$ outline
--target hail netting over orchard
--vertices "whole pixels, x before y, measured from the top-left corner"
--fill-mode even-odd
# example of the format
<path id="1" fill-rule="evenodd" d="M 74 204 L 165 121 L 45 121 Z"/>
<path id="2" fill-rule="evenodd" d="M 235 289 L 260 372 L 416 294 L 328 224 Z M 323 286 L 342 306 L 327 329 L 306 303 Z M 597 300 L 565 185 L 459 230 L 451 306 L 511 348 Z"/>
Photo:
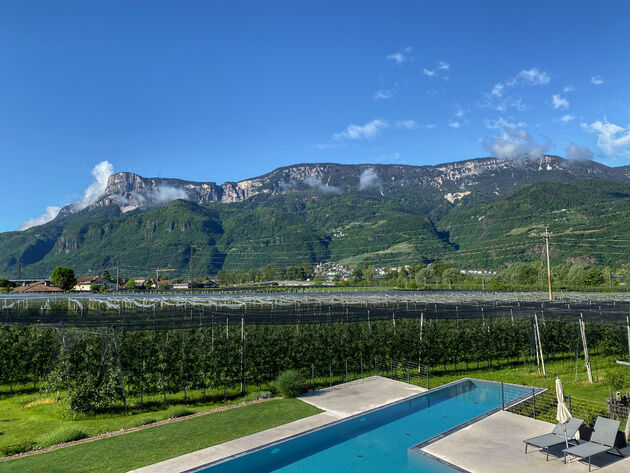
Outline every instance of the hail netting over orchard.
<path id="1" fill-rule="evenodd" d="M 214 325 L 219 321 L 232 320 L 256 325 L 309 324 L 376 321 L 421 318 L 441 320 L 508 318 L 533 318 L 535 314 L 543 322 L 547 316 L 556 321 L 576 322 L 581 315 L 583 320 L 609 325 L 625 325 L 630 311 L 630 296 L 626 294 L 600 294 L 570 293 L 561 294 L 562 300 L 546 301 L 542 293 L 507 292 L 441 291 L 390 291 L 386 292 L 357 292 L 238 294 L 162 295 L 40 295 L 0 296 L 0 324 L 21 325 L 34 325 L 46 327 L 106 327 L 115 326 L 131 330 L 194 328 Z"/>

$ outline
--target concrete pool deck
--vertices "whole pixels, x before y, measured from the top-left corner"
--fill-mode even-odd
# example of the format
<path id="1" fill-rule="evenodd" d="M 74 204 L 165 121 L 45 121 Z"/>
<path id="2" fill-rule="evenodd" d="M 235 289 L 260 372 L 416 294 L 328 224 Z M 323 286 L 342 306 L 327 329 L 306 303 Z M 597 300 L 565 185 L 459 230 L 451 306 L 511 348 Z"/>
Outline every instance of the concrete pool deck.
<path id="1" fill-rule="evenodd" d="M 171 473 L 188 471 L 236 455 L 327 425 L 347 417 L 392 403 L 426 391 L 426 389 L 378 376 L 366 378 L 327 388 L 300 396 L 299 399 L 321 409 L 325 412 L 220 444 L 134 470 L 132 473 Z"/>
<path id="2" fill-rule="evenodd" d="M 423 452 L 456 466 L 471 473 L 527 473 L 532 472 L 541 473 L 550 472 L 583 473 L 588 472 L 587 464 L 574 460 L 566 464 L 563 463 L 562 446 L 550 449 L 549 461 L 535 448 L 530 447 L 527 454 L 524 453 L 524 439 L 551 432 L 553 425 L 548 423 L 504 411 L 500 411 L 432 443 L 422 448 Z M 618 455 L 602 454 L 592 458 L 592 472 L 600 470 L 607 473 L 626 473 L 630 471 L 630 458 L 621 459 Z"/>

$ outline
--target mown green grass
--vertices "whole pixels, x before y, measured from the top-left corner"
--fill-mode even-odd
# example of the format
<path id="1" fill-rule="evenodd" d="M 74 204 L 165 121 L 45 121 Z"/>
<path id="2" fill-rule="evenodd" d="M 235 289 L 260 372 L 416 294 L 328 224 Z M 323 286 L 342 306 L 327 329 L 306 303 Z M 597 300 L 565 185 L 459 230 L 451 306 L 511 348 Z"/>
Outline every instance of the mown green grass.
<path id="1" fill-rule="evenodd" d="M 161 461 L 300 419 L 321 412 L 317 408 L 296 399 L 283 399 L 245 406 L 158 426 L 135 432 L 85 443 L 31 456 L 0 462 L 0 473 L 15 473 L 45 472 L 54 473 L 123 472 Z"/>
<path id="2" fill-rule="evenodd" d="M 188 402 L 183 406 L 182 393 L 167 394 L 167 408 L 163 404 L 163 398 L 160 394 L 144 396 L 144 409 L 139 408 L 139 398 L 128 397 L 129 411 L 125 414 L 121 406 L 110 412 L 92 415 L 86 414 L 72 414 L 68 407 L 66 392 L 62 392 L 59 402 L 55 402 L 55 395 L 41 392 L 28 392 L 11 396 L 5 391 L 0 399 L 0 454 L 6 448 L 19 444 L 35 443 L 35 447 L 48 446 L 46 440 L 49 433 L 64 428 L 70 428 L 84 432 L 89 436 L 138 426 L 173 417 L 173 409 L 185 409 L 191 412 L 207 410 L 223 405 L 238 403 L 248 399 L 239 397 L 237 391 L 227 391 L 225 401 L 222 389 L 207 392 L 206 402 L 203 402 L 202 391 L 192 391 L 188 393 Z M 32 389 L 32 384 L 15 386 L 16 390 Z"/>

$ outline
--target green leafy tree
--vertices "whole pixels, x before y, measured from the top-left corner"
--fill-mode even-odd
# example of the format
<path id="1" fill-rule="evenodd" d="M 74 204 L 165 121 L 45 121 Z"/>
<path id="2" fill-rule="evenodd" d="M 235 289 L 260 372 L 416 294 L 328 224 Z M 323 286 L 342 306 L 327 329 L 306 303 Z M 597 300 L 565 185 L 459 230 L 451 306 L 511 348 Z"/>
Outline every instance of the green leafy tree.
<path id="1" fill-rule="evenodd" d="M 126 283 L 125 286 L 126 289 L 133 290 L 136 288 L 135 281 L 133 278 L 129 278 Z"/>
<path id="2" fill-rule="evenodd" d="M 74 272 L 71 268 L 57 266 L 53 271 L 51 275 L 51 284 L 65 291 L 69 291 L 75 286 L 76 280 Z"/>

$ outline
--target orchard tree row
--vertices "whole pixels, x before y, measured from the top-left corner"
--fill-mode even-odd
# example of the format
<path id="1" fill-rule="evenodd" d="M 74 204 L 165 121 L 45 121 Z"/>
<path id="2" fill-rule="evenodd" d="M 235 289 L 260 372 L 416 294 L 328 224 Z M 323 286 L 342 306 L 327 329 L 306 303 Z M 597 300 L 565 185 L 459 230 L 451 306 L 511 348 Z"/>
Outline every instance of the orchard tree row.
<path id="1" fill-rule="evenodd" d="M 438 369 L 448 363 L 484 364 L 495 366 L 508 362 L 535 360 L 532 320 L 507 318 L 458 320 L 405 319 L 365 322 L 277 325 L 243 325 L 224 321 L 213 326 L 192 329 L 127 331 L 112 327 L 88 330 L 27 327 L 0 327 L 0 382 L 12 389 L 15 383 L 31 382 L 50 392 L 69 391 L 70 407 L 78 411 L 101 411 L 123 401 L 125 393 L 143 398 L 145 394 L 162 394 L 166 403 L 166 393 L 213 389 L 262 384 L 274 379 L 284 369 L 295 368 L 305 375 L 328 376 L 331 366 L 337 371 L 348 361 L 351 370 L 358 371 L 360 360 L 367 367 L 373 366 L 374 358 L 404 360 Z M 577 356 L 582 350 L 577 323 L 558 322 L 548 319 L 540 322 L 543 351 L 546 357 Z M 612 355 L 627 354 L 626 328 L 592 323 L 586 325 L 590 352 Z"/>

